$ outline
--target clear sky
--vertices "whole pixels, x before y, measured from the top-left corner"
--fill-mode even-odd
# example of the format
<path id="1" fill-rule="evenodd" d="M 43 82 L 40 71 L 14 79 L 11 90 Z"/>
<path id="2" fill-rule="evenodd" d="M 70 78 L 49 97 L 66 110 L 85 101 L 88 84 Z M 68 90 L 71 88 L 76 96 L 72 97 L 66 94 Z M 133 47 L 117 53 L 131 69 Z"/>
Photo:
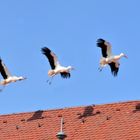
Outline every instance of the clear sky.
<path id="1" fill-rule="evenodd" d="M 138 100 L 140 99 L 140 69 L 139 56 L 140 48 L 139 44 L 140 38 L 140 0 L 105 0 L 41 0 L 37 1 L 33 0 L 25 0 L 21 1 L 17 0 L 5 0 L 0 2 L 0 56 L 13 75 L 26 76 L 28 79 L 24 81 L 20 81 L 9 85 L 0 94 L 0 114 L 4 114 L 26 112 L 40 110 L 54 109 L 95 104 L 99 104 L 112 103 L 121 101 Z M 100 49 L 96 47 L 96 41 L 98 38 L 102 38 L 108 41 L 112 44 L 112 50 L 115 55 L 123 52 L 128 55 L 129 59 L 122 58 L 120 61 L 121 64 L 118 76 L 114 78 L 111 73 L 109 67 L 107 67 L 101 72 L 98 71 L 99 61 L 101 54 Z M 75 70 L 71 72 L 71 78 L 66 80 L 61 78 L 60 75 L 56 76 L 51 85 L 47 84 L 48 75 L 47 74 L 50 66 L 46 58 L 42 55 L 40 49 L 45 46 L 49 47 L 58 56 L 59 60 L 64 66 L 71 65 L 75 67 Z"/>

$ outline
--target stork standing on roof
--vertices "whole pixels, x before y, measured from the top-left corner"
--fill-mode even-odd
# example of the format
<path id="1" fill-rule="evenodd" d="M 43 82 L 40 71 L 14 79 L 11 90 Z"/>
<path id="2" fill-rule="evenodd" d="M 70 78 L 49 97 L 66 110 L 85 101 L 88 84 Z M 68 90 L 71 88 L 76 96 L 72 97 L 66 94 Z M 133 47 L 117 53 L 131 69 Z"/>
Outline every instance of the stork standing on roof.
<path id="1" fill-rule="evenodd" d="M 118 54 L 120 55 L 113 55 L 112 52 L 112 48 L 111 44 L 103 39 L 101 39 L 101 38 L 97 40 L 97 47 L 100 47 L 102 52 L 102 56 L 100 60 L 100 68 L 99 66 L 100 71 L 108 64 L 110 66 L 112 74 L 115 76 L 117 76 L 119 70 L 120 62 L 119 64 L 119 59 L 123 57 L 127 58 L 127 56 L 123 53 Z"/>
<path id="2" fill-rule="evenodd" d="M 12 82 L 14 82 L 26 79 L 26 78 L 21 76 L 17 77 L 18 76 L 12 76 L 6 66 L 3 62 L 1 58 L 0 59 L 0 72 L 4 80 L 2 80 L 0 81 L 0 85 L 3 85 L 4 87 L 8 84 Z"/>
<path id="3" fill-rule="evenodd" d="M 47 47 L 43 47 L 41 50 L 43 54 L 47 57 L 51 67 L 51 70 L 48 71 L 48 76 L 51 77 L 52 77 L 51 80 L 55 75 L 60 74 L 62 78 L 70 78 L 71 74 L 70 76 L 70 71 L 74 69 L 72 66 L 66 66 L 68 67 L 61 66 L 58 60 L 56 55 L 48 48 Z M 49 81 L 48 80 L 49 84 L 51 84 L 51 81 Z"/>

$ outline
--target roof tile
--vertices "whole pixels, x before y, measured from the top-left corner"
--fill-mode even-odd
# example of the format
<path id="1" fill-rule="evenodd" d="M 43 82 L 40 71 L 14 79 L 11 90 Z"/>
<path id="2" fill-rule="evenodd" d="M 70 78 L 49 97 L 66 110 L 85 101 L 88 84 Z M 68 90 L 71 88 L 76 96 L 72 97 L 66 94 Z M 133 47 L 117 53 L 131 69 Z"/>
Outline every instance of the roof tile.
<path id="1" fill-rule="evenodd" d="M 21 113 L 17 114 L 1 115 L 0 118 L 0 140 L 57 140 L 56 135 L 60 130 L 60 118 L 63 117 L 64 119 L 63 129 L 67 136 L 66 140 L 140 140 L 140 108 L 139 110 L 140 101 L 131 101 L 127 102 L 124 102 L 108 104 L 100 105 L 94 105 L 78 107 L 69 108 L 53 110 L 40 110 L 35 112 Z"/>

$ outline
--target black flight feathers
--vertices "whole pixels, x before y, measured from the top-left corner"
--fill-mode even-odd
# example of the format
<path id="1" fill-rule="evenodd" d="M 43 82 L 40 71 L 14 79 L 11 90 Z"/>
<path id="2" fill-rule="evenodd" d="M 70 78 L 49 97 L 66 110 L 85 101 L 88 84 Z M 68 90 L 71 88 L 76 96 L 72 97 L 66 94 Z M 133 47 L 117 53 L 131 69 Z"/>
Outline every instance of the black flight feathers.
<path id="1" fill-rule="evenodd" d="M 45 47 L 44 46 L 41 50 L 44 55 L 48 58 L 50 65 L 53 70 L 57 67 L 54 65 L 58 62 L 55 61 L 58 61 L 56 56 L 49 48 Z M 62 78 L 70 78 L 70 76 L 71 76 L 69 72 L 61 72 L 60 74 Z"/>
<path id="2" fill-rule="evenodd" d="M 0 60 L 0 72 L 3 78 L 6 79 L 8 78 L 8 75 L 7 75 L 5 67 L 3 62 L 2 61 L 1 57 Z"/>
<path id="3" fill-rule="evenodd" d="M 102 56 L 106 58 L 107 56 L 107 45 L 105 44 L 105 40 L 100 38 L 100 39 L 97 40 L 97 47 L 100 47 L 102 52 Z"/>
<path id="4" fill-rule="evenodd" d="M 102 56 L 106 58 L 107 58 L 107 47 L 108 47 L 105 43 L 106 41 L 105 40 L 100 38 L 100 39 L 97 40 L 97 47 L 100 47 L 102 52 Z M 112 62 L 108 64 L 110 66 L 112 74 L 115 76 L 117 76 L 119 69 L 120 68 L 115 66 L 117 65 L 113 62 Z"/>
<path id="5" fill-rule="evenodd" d="M 55 69 L 55 60 L 53 55 L 52 54 L 50 49 L 46 47 L 43 47 L 41 50 L 44 55 L 48 58 L 50 65 L 52 69 Z"/>
<path id="6" fill-rule="evenodd" d="M 70 73 L 64 72 L 62 72 L 60 73 L 62 78 L 70 78 L 71 74 L 70 76 Z"/>
<path id="7" fill-rule="evenodd" d="M 110 66 L 112 74 L 115 76 L 117 76 L 119 69 L 120 68 L 116 67 L 114 62 L 112 62 L 108 64 Z"/>

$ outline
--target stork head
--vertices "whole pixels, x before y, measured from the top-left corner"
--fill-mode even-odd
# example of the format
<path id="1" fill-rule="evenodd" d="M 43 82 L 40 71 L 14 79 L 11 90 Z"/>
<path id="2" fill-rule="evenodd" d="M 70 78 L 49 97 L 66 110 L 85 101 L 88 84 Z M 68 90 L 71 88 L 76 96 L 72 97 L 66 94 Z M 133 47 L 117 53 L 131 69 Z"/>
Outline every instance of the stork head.
<path id="1" fill-rule="evenodd" d="M 18 76 L 18 80 L 24 80 L 28 78 L 20 76 L 19 78 Z"/>
<path id="2" fill-rule="evenodd" d="M 49 69 L 48 74 L 50 77 L 54 75 L 56 73 L 52 70 L 50 70 Z"/>
<path id="3" fill-rule="evenodd" d="M 126 56 L 123 52 L 122 54 L 121 52 L 120 57 L 123 57 L 128 58 L 127 55 Z"/>
<path id="4" fill-rule="evenodd" d="M 67 69 L 70 70 L 74 70 L 74 67 L 70 66 L 68 66 Z"/>

